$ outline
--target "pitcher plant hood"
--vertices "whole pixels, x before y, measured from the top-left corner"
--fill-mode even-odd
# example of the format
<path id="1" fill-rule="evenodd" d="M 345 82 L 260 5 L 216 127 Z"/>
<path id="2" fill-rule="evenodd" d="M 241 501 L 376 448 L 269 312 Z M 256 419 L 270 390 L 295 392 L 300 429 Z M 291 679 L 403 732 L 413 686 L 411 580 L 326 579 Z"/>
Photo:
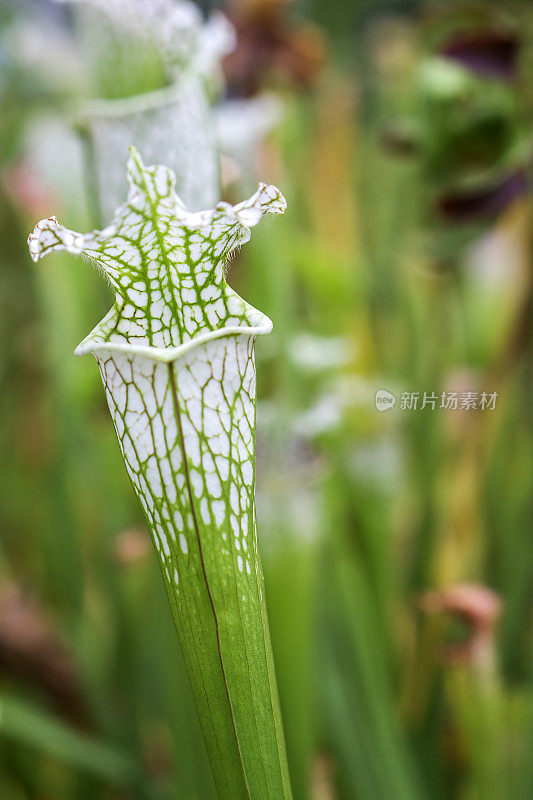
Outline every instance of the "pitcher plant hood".
<path id="1" fill-rule="evenodd" d="M 225 282 L 225 265 L 232 252 L 250 239 L 250 228 L 258 224 L 265 213 L 282 214 L 287 206 L 284 198 L 276 187 L 260 184 L 253 197 L 234 206 L 220 201 L 214 210 L 190 212 L 175 192 L 175 178 L 170 170 L 162 166 L 145 167 L 135 149 L 131 147 L 127 171 L 130 189 L 127 203 L 119 208 L 111 225 L 102 230 L 83 234 L 64 228 L 53 216 L 38 223 L 28 239 L 30 254 L 35 262 L 50 252 L 64 250 L 76 255 L 85 255 L 103 272 L 115 290 L 116 300 L 111 310 L 75 351 L 76 355 L 100 352 L 130 352 L 167 362 L 175 359 L 197 342 L 234 333 L 268 333 L 273 328 L 270 319 L 242 299 Z"/>

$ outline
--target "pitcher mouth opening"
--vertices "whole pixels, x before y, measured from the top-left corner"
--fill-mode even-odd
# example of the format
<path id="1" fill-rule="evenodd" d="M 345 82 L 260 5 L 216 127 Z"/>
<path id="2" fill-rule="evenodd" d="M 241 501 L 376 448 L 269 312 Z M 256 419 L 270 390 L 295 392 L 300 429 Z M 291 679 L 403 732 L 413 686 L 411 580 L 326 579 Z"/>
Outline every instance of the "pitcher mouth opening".
<path id="1" fill-rule="evenodd" d="M 166 105 L 170 105 L 180 98 L 187 78 L 195 76 L 187 72 L 162 86 L 136 95 L 112 98 L 98 97 L 87 100 L 76 108 L 75 121 L 82 126 L 99 119 L 107 119 L 120 118 L 149 112 Z"/>
<path id="2" fill-rule="evenodd" d="M 75 357 L 90 354 L 97 355 L 103 353 L 119 353 L 134 356 L 141 356 L 162 363 L 168 363 L 176 360 L 193 349 L 216 339 L 233 336 L 246 335 L 252 336 L 268 334 L 273 330 L 272 320 L 261 312 L 255 310 L 258 315 L 258 325 L 231 325 L 201 333 L 181 344 L 173 347 L 158 347 L 150 345 L 134 344 L 124 341 L 109 342 L 105 341 L 95 341 L 90 335 L 77 346 L 74 352 Z"/>

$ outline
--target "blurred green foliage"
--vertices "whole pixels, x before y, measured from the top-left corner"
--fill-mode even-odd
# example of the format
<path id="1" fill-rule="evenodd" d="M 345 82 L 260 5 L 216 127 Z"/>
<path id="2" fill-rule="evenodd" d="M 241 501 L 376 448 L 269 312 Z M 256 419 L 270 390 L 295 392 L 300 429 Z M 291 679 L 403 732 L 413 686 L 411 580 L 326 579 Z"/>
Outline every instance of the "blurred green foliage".
<path id="1" fill-rule="evenodd" d="M 460 188 L 472 164 L 492 181 L 512 163 L 528 173 L 533 19 L 527 3 L 507 9 L 522 42 L 519 77 L 511 83 L 473 76 L 428 49 L 428 30 L 439 23 L 426 3 L 328 4 L 315 0 L 299 8 L 329 30 L 329 59 L 314 90 L 306 94 L 285 90 L 283 121 L 264 147 L 261 177 L 279 184 L 289 203 L 283 223 L 262 228 L 231 266 L 230 285 L 275 320 L 275 333 L 258 344 L 258 513 L 271 626 L 295 799 L 302 800 L 527 800 L 533 795 L 533 547 L 532 200 L 523 192 L 495 213 L 462 220 L 440 217 L 434 201 L 446 182 Z M 32 145 L 31 126 L 44 125 L 40 112 L 53 101 L 42 85 L 43 75 L 2 70 L 0 134 L 1 405 L 0 612 L 0 797 L 10 800 L 211 800 L 215 795 L 198 724 L 154 557 L 144 544 L 141 515 L 126 476 L 93 362 L 70 357 L 75 346 L 107 309 L 110 299 L 97 276 L 66 255 L 31 266 L 24 239 L 37 218 L 55 212 L 69 225 L 90 228 L 84 184 L 72 185 L 45 162 L 50 150 Z M 499 392 L 495 411 L 401 410 L 401 392 L 452 391 Z M 383 133 L 404 121 L 415 145 L 407 153 L 387 146 Z M 71 683 L 76 715 L 47 671 L 56 660 L 68 662 L 60 686 Z M 395 409 L 380 414 L 373 403 L 376 390 L 387 389 L 398 397 Z M 24 614 L 5 598 L 14 584 L 33 601 Z M 492 588 L 502 614 L 480 601 L 479 586 Z M 466 609 L 453 592 L 467 583 L 471 590 Z M 441 599 L 440 614 L 426 601 L 429 592 Z M 448 645 L 463 644 L 454 658 Z"/>

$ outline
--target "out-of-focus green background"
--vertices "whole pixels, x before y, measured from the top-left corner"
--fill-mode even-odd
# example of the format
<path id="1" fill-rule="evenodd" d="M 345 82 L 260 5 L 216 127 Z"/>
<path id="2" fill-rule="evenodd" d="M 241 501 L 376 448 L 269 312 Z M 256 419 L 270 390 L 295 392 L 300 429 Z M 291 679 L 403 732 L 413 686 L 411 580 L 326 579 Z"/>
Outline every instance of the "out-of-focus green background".
<path id="1" fill-rule="evenodd" d="M 238 201 L 258 177 L 279 185 L 289 201 L 286 217 L 259 228 L 230 268 L 230 284 L 275 321 L 275 332 L 258 343 L 258 517 L 272 634 L 295 800 L 529 800 L 533 795 L 533 264 L 531 173 L 533 90 L 533 10 L 528 2 L 459 3 L 305 0 L 245 0 L 225 8 L 237 24 L 241 57 L 227 63 L 227 96 L 249 98 L 266 89 L 279 98 L 280 120 L 254 149 L 252 166 L 234 182 L 236 165 L 225 159 L 225 197 Z M 3 0 L 0 4 L 0 799 L 11 800 L 214 800 L 213 784 L 157 567 L 123 466 L 94 360 L 72 358 L 73 349 L 110 306 L 111 293 L 85 262 L 63 255 L 32 265 L 24 240 L 37 220 L 52 213 L 70 226 L 85 231 L 97 225 L 88 171 L 80 168 L 79 144 L 71 124 L 75 103 L 88 96 L 132 94 L 157 87 L 158 69 L 139 71 L 138 82 L 121 90 L 113 52 L 101 75 L 89 75 L 69 4 Z M 374 401 L 379 389 L 395 394 L 395 408 L 381 412 Z M 442 393 L 457 392 L 458 408 L 440 408 Z M 406 408 L 406 394 L 419 393 L 417 408 Z M 483 392 L 494 397 L 484 409 Z"/>

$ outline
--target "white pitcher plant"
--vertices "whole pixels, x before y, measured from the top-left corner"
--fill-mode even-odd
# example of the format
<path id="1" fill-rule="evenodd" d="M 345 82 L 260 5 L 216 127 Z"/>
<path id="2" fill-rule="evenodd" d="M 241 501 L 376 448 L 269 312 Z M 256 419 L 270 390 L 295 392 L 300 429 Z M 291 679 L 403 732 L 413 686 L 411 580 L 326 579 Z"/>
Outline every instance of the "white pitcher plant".
<path id="1" fill-rule="evenodd" d="M 262 184 L 251 198 L 234 206 L 221 202 L 211 211 L 190 212 L 174 191 L 175 175 L 164 166 L 145 167 L 135 149 L 131 148 L 128 166 L 129 197 L 107 228 L 84 235 L 64 228 L 54 216 L 38 223 L 28 241 L 33 260 L 59 249 L 88 257 L 106 276 L 117 295 L 112 309 L 75 351 L 77 355 L 92 353 L 98 362 L 116 432 L 131 481 L 144 510 L 159 562 L 197 707 L 220 800 L 289 800 L 291 793 L 266 611 L 255 521 L 255 380 L 254 344 L 256 336 L 270 332 L 272 321 L 242 299 L 227 285 L 224 268 L 231 253 L 250 238 L 250 230 L 267 213 L 282 214 L 287 204 L 277 188 Z"/>
<path id="2" fill-rule="evenodd" d="M 84 141 L 88 166 L 88 181 L 99 222 L 109 218 L 125 195 L 126 187 L 122 165 L 132 141 L 138 146 L 148 163 L 163 162 L 173 170 L 177 177 L 180 196 L 191 210 L 210 208 L 220 199 L 220 168 L 212 106 L 222 85 L 221 59 L 235 46 L 235 33 L 228 19 L 220 12 L 214 10 L 206 20 L 197 5 L 189 0 L 67 0 L 75 12 L 77 39 L 83 59 L 92 99 L 79 103 L 73 111 L 74 122 Z"/>

